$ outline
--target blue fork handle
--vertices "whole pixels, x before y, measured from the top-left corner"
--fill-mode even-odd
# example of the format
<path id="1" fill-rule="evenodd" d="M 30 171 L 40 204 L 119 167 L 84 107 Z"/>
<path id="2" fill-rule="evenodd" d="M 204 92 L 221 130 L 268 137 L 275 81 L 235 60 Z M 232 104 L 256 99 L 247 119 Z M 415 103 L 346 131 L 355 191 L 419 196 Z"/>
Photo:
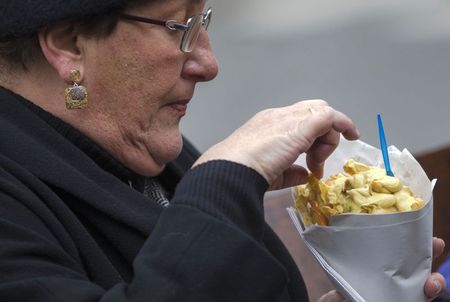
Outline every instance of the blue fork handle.
<path id="1" fill-rule="evenodd" d="M 384 132 L 381 116 L 379 113 L 377 116 L 379 135 L 380 143 L 382 152 L 385 169 L 388 176 L 394 176 L 394 175 L 391 169 L 390 164 L 388 152 L 388 149 Z"/>

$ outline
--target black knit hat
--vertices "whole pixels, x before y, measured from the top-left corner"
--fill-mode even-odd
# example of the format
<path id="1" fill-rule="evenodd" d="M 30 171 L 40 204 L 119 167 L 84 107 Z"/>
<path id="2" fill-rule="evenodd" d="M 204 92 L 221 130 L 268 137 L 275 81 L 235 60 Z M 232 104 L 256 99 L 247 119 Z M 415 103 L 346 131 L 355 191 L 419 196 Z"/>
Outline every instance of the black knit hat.
<path id="1" fill-rule="evenodd" d="M 128 0 L 0 0 L 0 37 L 20 37 L 33 34 L 45 25 L 68 19 L 82 19 L 91 16 L 100 15 L 125 6 Z"/>

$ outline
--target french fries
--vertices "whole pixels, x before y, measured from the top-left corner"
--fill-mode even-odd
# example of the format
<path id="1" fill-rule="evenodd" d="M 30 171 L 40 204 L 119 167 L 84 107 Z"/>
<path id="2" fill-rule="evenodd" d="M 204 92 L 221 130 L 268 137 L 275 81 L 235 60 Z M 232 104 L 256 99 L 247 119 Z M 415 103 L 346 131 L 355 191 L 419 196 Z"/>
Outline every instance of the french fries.
<path id="1" fill-rule="evenodd" d="M 409 187 L 405 185 L 396 177 L 387 176 L 385 170 L 377 167 L 368 166 L 353 160 L 348 160 L 343 167 L 344 172 L 333 175 L 325 181 L 320 180 L 310 175 L 306 184 L 298 186 L 294 188 L 295 201 L 295 207 L 301 215 L 305 226 L 312 224 L 324 225 L 328 225 L 330 216 L 346 213 L 355 213 L 378 214 L 393 213 L 411 211 L 421 209 L 425 204 L 421 198 L 416 197 Z"/>

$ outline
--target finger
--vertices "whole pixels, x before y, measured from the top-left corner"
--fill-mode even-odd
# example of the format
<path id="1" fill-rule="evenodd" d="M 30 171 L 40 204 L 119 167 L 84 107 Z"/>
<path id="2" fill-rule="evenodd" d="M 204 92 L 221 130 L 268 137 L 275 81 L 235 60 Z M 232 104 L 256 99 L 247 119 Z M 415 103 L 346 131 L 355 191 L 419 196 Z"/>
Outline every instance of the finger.
<path id="1" fill-rule="evenodd" d="M 307 145 L 309 149 L 317 138 L 324 136 L 332 130 L 336 131 L 338 133 L 342 133 L 346 138 L 351 140 L 359 138 L 359 132 L 352 120 L 342 113 L 333 109 L 328 106 L 316 106 L 308 117 L 300 121 L 297 129 L 301 139 L 303 140 L 304 145 Z"/>
<path id="2" fill-rule="evenodd" d="M 343 113 L 332 108 L 328 106 L 318 106 L 313 109 L 311 116 L 311 119 L 315 118 L 320 120 L 318 122 L 323 124 L 322 132 L 320 136 L 324 135 L 331 129 L 343 134 L 347 139 L 352 140 L 359 138 L 359 132 L 356 126 L 350 118 Z M 323 123 L 324 120 L 328 121 L 329 124 Z"/>
<path id="3" fill-rule="evenodd" d="M 323 136 L 317 139 L 308 151 L 307 150 L 306 161 L 307 165 L 310 170 L 316 177 L 321 178 L 323 175 L 323 166 L 325 161 L 332 153 L 336 148 L 339 143 L 340 135 L 336 130 L 332 130 Z"/>
<path id="4" fill-rule="evenodd" d="M 277 190 L 295 186 L 306 183 L 309 174 L 307 170 L 303 167 L 298 165 L 293 165 L 283 172 L 284 173 L 273 182 L 268 190 Z"/>
<path id="5" fill-rule="evenodd" d="M 346 302 L 347 300 L 335 290 L 332 290 L 321 297 L 318 301 L 319 302 Z"/>
<path id="6" fill-rule="evenodd" d="M 307 164 L 308 168 L 311 172 L 316 178 L 320 179 L 323 177 L 324 171 L 324 162 L 319 163 L 317 162 L 311 162 L 311 160 L 308 160 L 308 156 L 307 159 Z"/>
<path id="7" fill-rule="evenodd" d="M 357 139 L 359 136 L 359 132 L 353 122 L 346 115 L 327 106 L 322 106 L 320 107 L 314 107 L 316 111 L 312 111 L 311 116 L 304 121 L 308 123 L 308 126 L 304 132 L 305 137 L 309 137 L 314 140 L 306 152 L 307 154 L 307 165 L 310 170 L 316 177 L 321 178 L 323 175 L 323 166 L 325 161 L 337 147 L 340 137 L 340 133 L 344 134 L 344 137 L 351 139 Z"/>
<path id="8" fill-rule="evenodd" d="M 445 241 L 440 238 L 434 237 L 433 240 L 433 259 L 437 258 L 438 257 L 443 254 L 445 247 Z"/>
<path id="9" fill-rule="evenodd" d="M 425 295 L 429 298 L 432 299 L 438 296 L 446 287 L 446 281 L 444 277 L 439 273 L 432 273 L 428 278 L 425 284 L 424 291 Z"/>

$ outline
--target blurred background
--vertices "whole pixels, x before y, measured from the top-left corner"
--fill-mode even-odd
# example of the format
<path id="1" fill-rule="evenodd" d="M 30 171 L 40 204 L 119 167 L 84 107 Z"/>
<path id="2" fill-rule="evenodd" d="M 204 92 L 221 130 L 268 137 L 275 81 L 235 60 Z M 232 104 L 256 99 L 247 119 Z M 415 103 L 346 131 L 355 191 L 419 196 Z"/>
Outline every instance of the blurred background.
<path id="1" fill-rule="evenodd" d="M 210 29 L 210 38 L 220 66 L 219 75 L 213 82 L 198 85 L 197 91 L 182 125 L 184 133 L 202 150 L 223 139 L 258 111 L 265 108 L 288 105 L 297 100 L 316 98 L 325 99 L 334 107 L 348 114 L 359 126 L 364 141 L 377 146 L 376 113 L 382 113 L 388 143 L 418 154 L 450 145 L 450 21 L 450 0 L 379 0 L 375 1 L 341 0 L 210 0 L 209 4 L 214 8 L 213 19 Z"/>
<path id="2" fill-rule="evenodd" d="M 388 143 L 408 150 L 417 156 L 427 173 L 439 179 L 435 195 L 435 235 L 450 241 L 448 197 L 450 193 L 450 0 L 379 0 L 373 1 L 343 0 L 210 0 L 209 4 L 215 9 L 209 35 L 220 66 L 219 76 L 212 82 L 198 85 L 197 92 L 182 123 L 184 133 L 203 151 L 227 136 L 257 112 L 265 108 L 289 105 L 297 100 L 317 98 L 325 99 L 334 107 L 348 114 L 359 125 L 364 142 L 378 146 L 376 113 L 382 114 Z M 333 287 L 296 233 L 285 209 L 292 204 L 290 192 L 267 193 L 265 205 L 266 219 L 287 246 L 303 274 L 312 302 Z"/>

